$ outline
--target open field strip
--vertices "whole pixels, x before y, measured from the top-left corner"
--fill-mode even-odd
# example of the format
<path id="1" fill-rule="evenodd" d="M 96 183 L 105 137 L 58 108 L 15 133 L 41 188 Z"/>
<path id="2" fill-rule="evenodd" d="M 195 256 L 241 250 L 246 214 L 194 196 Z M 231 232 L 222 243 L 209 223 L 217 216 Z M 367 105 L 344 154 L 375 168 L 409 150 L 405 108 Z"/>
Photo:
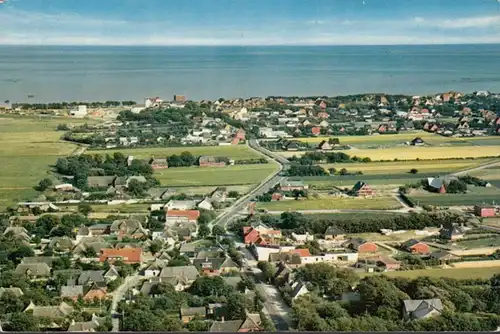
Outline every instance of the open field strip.
<path id="1" fill-rule="evenodd" d="M 91 150 L 87 151 L 87 154 L 101 154 L 99 155 L 111 154 L 119 152 L 125 155 L 131 155 L 137 158 L 145 159 L 153 157 L 161 158 L 176 154 L 180 154 L 187 151 L 192 153 L 195 156 L 205 155 L 212 156 L 224 156 L 236 160 L 257 159 L 263 157 L 243 144 L 235 146 L 196 146 L 174 147 L 163 147 L 141 148 L 128 148 L 105 150 Z"/>
<path id="2" fill-rule="evenodd" d="M 180 186 L 174 188 L 177 194 L 196 195 L 206 194 L 210 194 L 216 190 L 220 186 L 209 186 L 189 187 Z M 232 191 L 236 191 L 240 194 L 245 194 L 251 191 L 251 189 L 257 184 L 247 184 L 249 185 L 244 185 L 224 186 L 228 192 Z"/>
<path id="3" fill-rule="evenodd" d="M 492 236 L 492 237 L 474 240 L 465 240 L 457 242 L 457 246 L 464 247 L 468 249 L 476 248 L 491 247 L 495 247 L 500 246 L 500 237 L 496 237 Z"/>
<path id="4" fill-rule="evenodd" d="M 436 278 L 444 277 L 458 279 L 471 279 L 476 278 L 489 279 L 494 275 L 500 273 L 500 266 L 493 266 L 495 267 L 473 268 L 460 268 L 438 269 L 425 269 L 421 270 L 401 271 L 396 271 L 390 272 L 380 273 L 389 277 L 397 277 L 408 278 L 412 279 L 420 277 L 427 277 L 425 276 Z M 374 275 L 379 274 L 377 273 L 364 273 L 359 276 L 365 277 L 370 275 Z"/>
<path id="5" fill-rule="evenodd" d="M 413 202 L 419 205 L 448 206 L 472 206 L 478 204 L 500 204 L 500 189 L 493 187 L 489 188 L 479 187 L 473 187 L 469 186 L 469 191 L 464 194 L 444 194 L 430 193 L 423 191 L 412 191 L 408 196 Z"/>
<path id="6" fill-rule="evenodd" d="M 277 164 L 271 163 L 266 164 L 260 164 L 242 165 L 228 166 L 220 168 L 216 167 L 189 167 L 171 168 L 155 172 L 155 177 L 161 182 L 162 186 L 182 187 L 183 186 L 211 186 L 234 185 L 240 185 L 255 184 L 259 183 L 279 168 Z"/>
<path id="7" fill-rule="evenodd" d="M 378 149 L 362 149 L 342 150 L 336 152 L 342 152 L 352 156 L 363 157 L 361 158 L 367 157 L 374 161 L 399 159 L 397 160 L 436 159 L 473 158 L 496 157 L 500 156 L 500 146 L 464 146 L 442 147 L 419 147 L 410 146 L 406 147 L 397 147 Z M 300 156 L 304 154 L 304 152 L 279 152 L 283 157 Z"/>
<path id="8" fill-rule="evenodd" d="M 348 170 L 348 172 L 352 173 L 360 171 L 365 175 L 390 174 L 399 173 L 408 173 L 413 168 L 417 169 L 419 173 L 429 173 L 433 172 L 444 173 L 449 173 L 467 169 L 494 161 L 495 159 L 459 159 L 455 160 L 444 160 L 422 161 L 407 161 L 387 162 L 365 163 L 351 163 L 329 164 L 322 164 L 321 166 L 325 169 L 335 168 L 338 171 L 344 168 Z M 498 173 L 500 177 L 500 169 Z"/>
<path id="9" fill-rule="evenodd" d="M 67 118 L 40 118 L 0 117 L 0 141 L 2 145 L 0 152 L 0 209 L 22 200 L 26 200 L 37 194 L 33 188 L 42 178 L 48 177 L 49 166 L 55 163 L 57 158 L 69 155 L 76 149 L 77 145 L 60 141 L 60 137 L 64 133 L 55 131 L 57 125 L 65 123 L 81 124 L 86 121 Z"/>
<path id="10" fill-rule="evenodd" d="M 364 136 L 326 136 L 303 138 L 297 138 L 298 141 L 310 143 L 319 143 L 324 140 L 328 141 L 331 138 L 338 138 L 341 144 L 345 145 L 368 144 L 383 144 L 387 143 L 400 144 L 412 140 L 417 137 L 421 138 L 425 141 L 431 140 L 444 143 L 457 139 L 453 138 L 445 137 L 423 131 L 414 131 L 412 132 L 408 132 L 397 134 L 374 135 Z"/>
<path id="11" fill-rule="evenodd" d="M 257 204 L 257 208 L 262 209 L 266 209 L 270 211 L 305 210 L 323 210 L 346 209 L 385 210 L 400 209 L 401 207 L 400 203 L 392 197 L 376 197 L 374 198 L 324 198 L 300 200 L 288 200 L 272 202 L 261 202 Z"/>

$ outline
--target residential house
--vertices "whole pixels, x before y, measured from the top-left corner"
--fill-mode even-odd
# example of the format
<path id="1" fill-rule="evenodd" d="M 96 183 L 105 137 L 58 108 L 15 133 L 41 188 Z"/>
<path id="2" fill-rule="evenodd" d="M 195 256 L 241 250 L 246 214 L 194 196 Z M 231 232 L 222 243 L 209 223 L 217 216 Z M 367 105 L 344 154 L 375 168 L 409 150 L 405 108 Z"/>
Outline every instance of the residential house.
<path id="1" fill-rule="evenodd" d="M 167 267 L 163 268 L 159 275 L 162 282 L 166 282 L 171 284 L 175 287 L 176 291 L 182 291 L 187 288 L 199 277 L 199 273 L 195 266 L 179 266 L 177 267 Z"/>
<path id="2" fill-rule="evenodd" d="M 375 260 L 377 266 L 382 268 L 385 271 L 392 271 L 399 270 L 401 267 L 401 262 L 387 256 L 383 257 L 384 256 L 380 256 Z"/>
<path id="3" fill-rule="evenodd" d="M 439 251 L 435 252 L 431 252 L 430 257 L 433 259 L 435 259 L 441 262 L 444 262 L 457 259 L 458 257 L 454 255 L 448 251 Z"/>
<path id="4" fill-rule="evenodd" d="M 72 250 L 74 246 L 73 244 L 73 240 L 68 237 L 55 237 L 50 240 L 50 241 L 48 245 L 48 248 L 53 250 L 57 252 L 68 252 Z"/>
<path id="5" fill-rule="evenodd" d="M 73 320 L 68 328 L 67 332 L 97 332 L 100 326 L 104 326 L 106 322 L 106 318 L 104 317 L 98 317 L 93 314 L 91 320 L 89 321 L 76 322 Z"/>
<path id="6" fill-rule="evenodd" d="M 361 238 L 355 238 L 348 241 L 347 241 L 346 245 L 350 248 L 358 252 L 359 253 L 374 253 L 378 251 L 378 247 L 375 243 L 371 242 L 369 242 Z"/>
<path id="7" fill-rule="evenodd" d="M 465 232 L 464 226 L 462 225 L 457 224 L 453 223 L 455 224 L 450 224 L 441 228 L 440 230 L 440 234 L 441 238 L 453 241 L 464 238 Z"/>
<path id="8" fill-rule="evenodd" d="M 44 279 L 50 277 L 51 269 L 47 263 L 21 263 L 17 265 L 17 266 L 14 272 L 19 275 L 23 275 L 31 279 Z"/>
<path id="9" fill-rule="evenodd" d="M 410 144 L 413 146 L 421 146 L 425 145 L 425 143 L 421 137 L 417 137 L 413 139 Z"/>
<path id="10" fill-rule="evenodd" d="M 282 234 L 280 230 L 273 230 L 263 226 L 259 227 L 245 226 L 247 227 L 243 227 L 243 236 L 245 244 L 257 244 L 261 245 L 278 244 L 280 239 L 282 238 Z"/>
<path id="11" fill-rule="evenodd" d="M 197 204 L 198 208 L 210 211 L 214 210 L 214 208 L 209 198 L 205 198 L 204 200 Z"/>
<path id="12" fill-rule="evenodd" d="M 404 300 L 403 309 L 404 320 L 412 320 L 427 319 L 436 316 L 440 315 L 444 309 L 444 307 L 440 299 L 428 299 L 424 300 Z"/>
<path id="13" fill-rule="evenodd" d="M 309 292 L 305 283 L 301 281 L 297 280 L 299 281 L 296 281 L 291 284 L 291 289 L 290 296 L 292 300 L 294 300 L 300 297 L 300 296 L 308 294 Z"/>
<path id="14" fill-rule="evenodd" d="M 180 318 L 183 323 L 186 324 L 193 320 L 194 319 L 205 320 L 207 311 L 205 307 L 189 307 L 187 308 L 181 308 L 180 313 Z"/>
<path id="15" fill-rule="evenodd" d="M 120 260 L 127 264 L 142 263 L 142 248 L 123 248 L 121 249 L 101 249 L 99 260 L 101 262 L 107 261 L 112 263 L 117 260 Z"/>
<path id="16" fill-rule="evenodd" d="M 216 276 L 240 270 L 238 266 L 231 258 L 225 256 L 223 257 L 212 258 L 194 259 L 192 264 L 201 272 L 206 275 L 212 276 L 216 274 Z"/>
<path id="17" fill-rule="evenodd" d="M 194 259 L 196 256 L 197 250 L 196 252 L 196 247 L 194 244 L 190 243 L 183 243 L 179 249 L 179 254 L 182 256 L 186 256 L 191 259 Z"/>
<path id="18" fill-rule="evenodd" d="M 190 200 L 171 200 L 167 202 L 167 203 L 164 207 L 164 209 L 171 210 L 194 210 L 197 206 L 198 201 Z"/>
<path id="19" fill-rule="evenodd" d="M 159 275 L 162 269 L 166 267 L 167 263 L 166 262 L 162 260 L 156 259 L 156 260 L 148 265 L 144 271 L 144 276 L 147 277 L 155 277 Z"/>
<path id="20" fill-rule="evenodd" d="M 294 232 L 292 232 L 291 237 L 292 239 L 298 243 L 304 244 L 306 242 L 315 240 L 314 235 L 312 235 L 307 232 L 304 234 L 297 234 Z"/>
<path id="21" fill-rule="evenodd" d="M 314 136 L 319 136 L 321 133 L 321 127 L 315 126 L 317 127 L 312 127 L 311 130 L 311 134 Z"/>
<path id="22" fill-rule="evenodd" d="M 112 224 L 110 228 L 111 234 L 116 235 L 119 241 L 124 238 L 137 239 L 141 239 L 146 238 L 149 234 L 147 230 L 143 228 L 141 222 L 137 220 L 133 219 L 125 219 L 121 220 L 115 220 Z"/>
<path id="23" fill-rule="evenodd" d="M 344 240 L 345 236 L 345 232 L 343 231 L 339 228 L 335 226 L 329 226 L 325 232 L 324 237 L 325 240 Z"/>
<path id="24" fill-rule="evenodd" d="M 430 246 L 425 243 L 415 239 L 410 239 L 401 245 L 403 249 L 413 254 L 429 254 L 430 252 Z"/>
<path id="25" fill-rule="evenodd" d="M 60 297 L 63 298 L 68 298 L 77 301 L 80 296 L 87 301 L 92 301 L 96 299 L 105 299 L 107 296 L 107 288 L 106 283 L 92 283 L 92 282 L 84 285 L 68 286 L 61 286 Z"/>
<path id="26" fill-rule="evenodd" d="M 56 306 L 37 306 L 32 302 L 25 308 L 24 312 L 31 312 L 35 318 L 43 318 L 53 322 L 47 326 L 48 327 L 55 328 L 60 327 L 54 321 L 61 321 L 66 320 L 68 316 L 74 312 L 74 308 L 66 303 L 62 302 Z M 40 325 L 45 327 L 47 325 Z"/>
<path id="27" fill-rule="evenodd" d="M 287 192 L 290 192 L 296 190 L 301 191 L 310 189 L 309 188 L 309 186 L 301 181 L 294 181 L 284 180 L 280 182 L 279 190 Z"/>
<path id="28" fill-rule="evenodd" d="M 494 206 L 482 205 L 475 205 L 474 208 L 474 212 L 476 216 L 483 217 L 495 217 L 496 215 L 496 209 Z"/>
<path id="29" fill-rule="evenodd" d="M 211 326 L 209 332 L 258 332 L 263 331 L 261 318 L 259 313 L 254 314 L 247 313 L 245 320 L 233 320 L 227 321 L 223 319 L 219 321 L 214 321 Z"/>
<path id="30" fill-rule="evenodd" d="M 200 211 L 198 210 L 171 210 L 169 209 L 166 214 L 166 224 L 168 225 L 178 223 L 187 223 L 185 222 L 197 223 L 197 221 L 200 216 Z"/>
<path id="31" fill-rule="evenodd" d="M 365 196 L 371 196 L 375 194 L 375 192 L 367 183 L 362 181 L 358 181 L 351 190 L 350 193 L 354 196 L 358 197 Z"/>
<path id="32" fill-rule="evenodd" d="M 20 288 L 16 287 L 12 287 L 6 288 L 0 287 L 0 299 L 6 293 L 14 296 L 18 298 L 22 297 L 24 294 L 22 290 Z"/>
<path id="33" fill-rule="evenodd" d="M 104 276 L 106 272 L 103 270 L 89 270 L 87 271 L 83 271 L 78 277 L 75 283 L 77 283 L 74 285 L 85 285 L 91 283 L 106 283 L 107 281 L 108 280 Z"/>
<path id="34" fill-rule="evenodd" d="M 217 202 L 226 202 L 228 191 L 227 193 L 227 188 L 223 187 L 218 187 L 215 191 L 214 190 L 210 196 L 210 198 L 211 200 Z"/>
<path id="35" fill-rule="evenodd" d="M 154 158 L 153 156 L 149 162 L 149 163 L 154 170 L 167 169 L 168 169 L 168 162 L 166 158 Z"/>
<path id="36" fill-rule="evenodd" d="M 328 141 L 324 140 L 318 145 L 318 149 L 324 151 L 329 151 L 333 149 L 333 145 L 331 145 Z"/>
<path id="37" fill-rule="evenodd" d="M 8 226 L 3 232 L 3 236 L 4 236 L 22 241 L 27 242 L 29 242 L 31 238 L 27 231 L 24 227 L 20 226 Z"/>
<path id="38" fill-rule="evenodd" d="M 202 167 L 225 167 L 226 165 L 227 158 L 223 157 L 203 156 L 202 155 L 199 159 L 199 166 Z"/>

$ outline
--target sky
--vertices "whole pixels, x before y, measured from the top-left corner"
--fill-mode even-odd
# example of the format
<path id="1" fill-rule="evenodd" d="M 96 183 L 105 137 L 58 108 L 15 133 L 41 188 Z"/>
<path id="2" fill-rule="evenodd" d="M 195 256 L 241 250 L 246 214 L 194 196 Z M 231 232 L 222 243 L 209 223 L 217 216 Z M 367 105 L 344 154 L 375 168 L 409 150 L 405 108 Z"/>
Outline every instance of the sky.
<path id="1" fill-rule="evenodd" d="M 500 0 L 6 0 L 0 7 L 0 44 L 17 45 L 367 45 L 500 43 Z"/>

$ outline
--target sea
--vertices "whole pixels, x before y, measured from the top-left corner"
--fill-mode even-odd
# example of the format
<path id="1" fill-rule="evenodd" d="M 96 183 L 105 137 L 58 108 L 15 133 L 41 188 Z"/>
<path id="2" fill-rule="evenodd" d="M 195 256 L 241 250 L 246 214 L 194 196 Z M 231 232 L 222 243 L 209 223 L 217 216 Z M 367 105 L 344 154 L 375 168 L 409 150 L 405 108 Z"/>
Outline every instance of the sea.
<path id="1" fill-rule="evenodd" d="M 500 45 L 483 45 L 346 46 L 228 46 L 178 47 L 127 46 L 119 47 L 93 46 L 0 46 L 0 104 L 9 99 L 10 103 L 25 102 L 132 100 L 140 102 L 146 97 L 158 97 L 168 100 L 175 94 L 184 95 L 193 100 L 261 96 L 331 96 L 364 93 L 384 93 L 420 95 L 451 91 L 470 92 L 480 90 L 500 92 Z"/>

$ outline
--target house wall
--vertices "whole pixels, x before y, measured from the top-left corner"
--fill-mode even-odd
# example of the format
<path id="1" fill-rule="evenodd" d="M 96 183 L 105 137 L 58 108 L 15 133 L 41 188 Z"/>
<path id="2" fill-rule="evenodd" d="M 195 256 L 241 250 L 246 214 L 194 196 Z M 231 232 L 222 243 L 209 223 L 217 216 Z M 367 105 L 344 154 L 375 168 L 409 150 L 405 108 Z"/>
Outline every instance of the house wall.
<path id="1" fill-rule="evenodd" d="M 494 208 L 487 208 L 475 207 L 475 213 L 477 216 L 484 217 L 494 217 L 496 214 L 496 212 Z"/>

